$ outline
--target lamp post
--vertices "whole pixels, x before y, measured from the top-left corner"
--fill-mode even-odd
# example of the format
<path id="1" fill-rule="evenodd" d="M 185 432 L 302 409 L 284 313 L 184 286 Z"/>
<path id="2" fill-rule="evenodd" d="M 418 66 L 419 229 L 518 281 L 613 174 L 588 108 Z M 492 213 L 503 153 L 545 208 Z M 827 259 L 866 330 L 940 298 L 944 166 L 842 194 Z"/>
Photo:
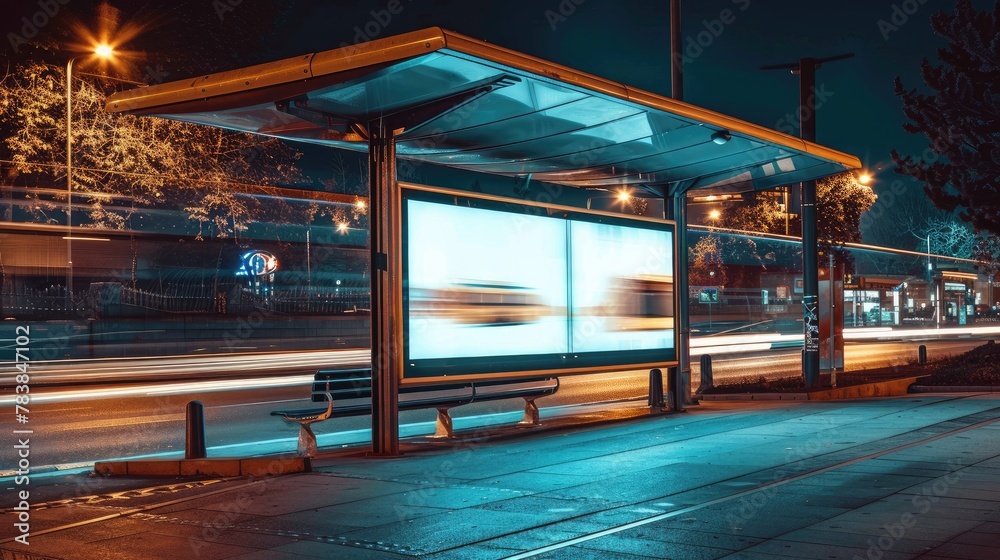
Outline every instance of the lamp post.
<path id="1" fill-rule="evenodd" d="M 67 244 L 67 270 L 65 304 L 67 313 L 72 309 L 73 274 L 72 245 L 72 216 L 73 204 L 72 197 L 73 193 L 72 180 L 72 69 L 75 61 L 85 55 L 72 57 L 67 63 L 66 74 L 66 153 L 67 161 L 66 165 L 67 185 L 67 216 L 66 220 L 67 232 L 66 236 Z M 100 44 L 95 47 L 92 54 L 104 59 L 110 59 L 114 52 L 112 46 L 105 44 Z"/>

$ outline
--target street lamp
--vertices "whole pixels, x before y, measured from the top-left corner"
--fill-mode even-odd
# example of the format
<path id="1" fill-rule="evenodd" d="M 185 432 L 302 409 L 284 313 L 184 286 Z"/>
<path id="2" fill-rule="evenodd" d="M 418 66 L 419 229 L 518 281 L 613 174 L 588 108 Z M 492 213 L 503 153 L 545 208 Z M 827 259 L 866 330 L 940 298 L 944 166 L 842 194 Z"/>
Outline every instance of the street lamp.
<path id="1" fill-rule="evenodd" d="M 66 291 L 66 311 L 70 310 L 72 306 L 73 274 L 72 247 L 72 196 L 73 192 L 72 183 L 72 69 L 75 61 L 85 55 L 70 58 L 67 64 L 66 77 L 66 131 L 67 137 L 66 141 L 67 161 L 66 167 L 67 181 L 67 217 L 66 221 L 67 227 L 67 268 Z M 113 48 L 105 42 L 95 46 L 92 54 L 103 59 L 110 59 L 114 54 Z"/>
<path id="2" fill-rule="evenodd" d="M 615 199 L 622 207 L 631 200 L 632 196 L 631 192 L 626 188 L 622 188 L 617 191 L 595 196 L 589 197 L 586 202 L 586 208 L 591 209 L 592 201 L 596 199 Z"/>

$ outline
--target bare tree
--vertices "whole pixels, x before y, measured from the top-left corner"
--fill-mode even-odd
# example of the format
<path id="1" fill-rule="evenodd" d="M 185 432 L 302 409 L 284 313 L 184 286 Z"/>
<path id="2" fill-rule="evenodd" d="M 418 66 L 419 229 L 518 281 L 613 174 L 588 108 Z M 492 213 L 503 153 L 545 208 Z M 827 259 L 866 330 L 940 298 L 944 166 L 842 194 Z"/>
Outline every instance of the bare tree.
<path id="1" fill-rule="evenodd" d="M 973 249 L 977 240 L 976 234 L 968 223 L 953 219 L 932 218 L 926 220 L 924 227 L 918 229 L 915 235 L 919 238 L 918 247 L 925 248 L 922 243 L 929 239 L 930 253 L 949 256 L 960 258 L 971 258 Z"/>
<path id="2" fill-rule="evenodd" d="M 946 255 L 962 258 L 969 258 L 976 238 L 973 228 L 953 214 L 936 208 L 926 197 L 918 196 L 891 197 L 891 204 L 879 202 L 862 221 L 862 231 L 865 242 L 882 246 L 894 247 L 922 252 L 928 251 L 928 238 L 930 238 L 930 253 Z"/>

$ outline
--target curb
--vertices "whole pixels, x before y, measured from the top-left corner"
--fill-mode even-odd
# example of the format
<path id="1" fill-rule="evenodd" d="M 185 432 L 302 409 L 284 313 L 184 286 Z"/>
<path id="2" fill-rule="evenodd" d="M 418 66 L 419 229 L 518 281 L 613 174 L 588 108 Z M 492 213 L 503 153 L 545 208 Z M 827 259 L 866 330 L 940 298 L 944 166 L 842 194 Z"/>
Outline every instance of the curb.
<path id="1" fill-rule="evenodd" d="M 141 459 L 117 461 L 100 461 L 95 463 L 94 471 L 97 475 L 106 477 L 119 476 L 162 476 L 175 477 L 184 476 L 193 477 L 197 476 L 220 477 L 255 476 L 269 476 L 307 472 L 311 472 L 311 460 L 307 457 L 257 457 L 255 458 L 214 458 L 192 459 Z"/>
<path id="2" fill-rule="evenodd" d="M 703 394 L 698 397 L 701 401 L 805 401 L 810 399 L 810 393 L 733 393 L 727 394 L 723 393 L 717 394 Z"/>
<path id="3" fill-rule="evenodd" d="M 1000 393 L 1000 386 L 937 386 L 915 385 L 910 387 L 909 393 L 947 393 L 970 392 Z"/>
<path id="4" fill-rule="evenodd" d="M 923 376 L 911 377 L 846 387 L 799 393 L 765 393 L 701 394 L 700 399 L 708 401 L 751 400 L 769 400 L 822 401 L 874 397 L 905 396 L 911 387 L 917 380 L 927 376 Z"/>

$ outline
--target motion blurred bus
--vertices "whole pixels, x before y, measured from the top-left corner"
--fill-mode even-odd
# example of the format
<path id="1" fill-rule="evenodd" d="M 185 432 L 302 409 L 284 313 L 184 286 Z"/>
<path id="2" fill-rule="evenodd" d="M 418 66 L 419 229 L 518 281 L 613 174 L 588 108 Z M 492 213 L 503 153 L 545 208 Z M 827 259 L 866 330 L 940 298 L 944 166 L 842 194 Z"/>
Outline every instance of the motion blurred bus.
<path id="1" fill-rule="evenodd" d="M 674 328 L 674 284 L 672 275 L 643 274 L 634 276 L 617 278 L 609 290 L 607 310 L 608 314 L 608 330 L 638 331 L 643 330 L 662 330 Z"/>
<path id="2" fill-rule="evenodd" d="M 489 325 L 496 326 L 528 323 L 536 321 L 548 313 L 548 308 L 534 289 L 528 287 L 496 282 L 469 281 L 471 282 L 456 282 L 442 288 L 416 289 L 411 291 L 411 312 L 452 321 L 463 325 Z"/>

